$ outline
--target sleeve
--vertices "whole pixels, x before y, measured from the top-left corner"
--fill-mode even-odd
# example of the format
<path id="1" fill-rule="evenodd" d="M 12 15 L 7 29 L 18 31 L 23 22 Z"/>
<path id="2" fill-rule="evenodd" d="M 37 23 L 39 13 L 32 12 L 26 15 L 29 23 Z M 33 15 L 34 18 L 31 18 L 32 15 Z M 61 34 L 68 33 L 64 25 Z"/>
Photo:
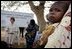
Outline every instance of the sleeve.
<path id="1" fill-rule="evenodd" d="M 8 32 L 9 32 L 9 24 L 7 24 L 5 28 L 5 31 Z"/>
<path id="2" fill-rule="evenodd" d="M 69 8 L 65 14 L 62 20 L 61 21 L 60 25 L 64 26 L 65 27 L 69 26 L 71 23 L 71 3 L 69 7 Z"/>
<path id="3" fill-rule="evenodd" d="M 71 41 L 70 41 L 66 39 L 65 41 L 66 41 L 65 45 L 61 44 L 61 47 L 59 42 L 57 41 L 60 40 L 62 41 L 60 42 L 64 41 L 64 38 L 62 37 L 63 35 L 61 34 L 67 35 L 65 34 L 69 35 L 67 33 L 69 32 L 64 31 L 65 29 L 63 28 L 66 26 L 68 26 L 70 23 L 70 19 L 72 18 L 68 17 L 65 17 L 69 15 L 65 15 L 70 12 L 71 12 L 71 6 L 70 4 L 69 8 L 65 14 L 62 20 L 57 29 L 55 29 L 54 33 L 50 36 L 48 37 L 48 41 L 45 47 L 43 48 L 58 48 L 58 47 L 61 48 L 67 48 L 71 46 Z M 63 27 L 62 25 L 64 25 L 64 27 Z M 66 44 L 67 47 L 65 47 Z M 68 23 L 69 23 L 69 24 L 68 25 Z M 59 47 L 59 46 L 60 46 L 60 47 Z"/>

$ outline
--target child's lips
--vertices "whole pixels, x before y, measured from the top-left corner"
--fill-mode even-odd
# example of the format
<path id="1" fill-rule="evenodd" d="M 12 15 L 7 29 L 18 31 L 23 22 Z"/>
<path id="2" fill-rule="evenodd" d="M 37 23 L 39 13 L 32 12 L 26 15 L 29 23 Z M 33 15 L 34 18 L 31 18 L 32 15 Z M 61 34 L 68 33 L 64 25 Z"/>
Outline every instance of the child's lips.
<path id="1" fill-rule="evenodd" d="M 52 22 L 56 20 L 54 15 L 52 14 L 48 15 L 49 17 L 47 19 Z"/>
<path id="2" fill-rule="evenodd" d="M 52 19 L 49 18 L 48 20 L 52 22 L 55 21 L 55 20 L 51 18 Z"/>
<path id="3" fill-rule="evenodd" d="M 49 20 L 50 19 L 52 20 L 55 21 L 55 17 L 54 16 L 50 16 Z"/>

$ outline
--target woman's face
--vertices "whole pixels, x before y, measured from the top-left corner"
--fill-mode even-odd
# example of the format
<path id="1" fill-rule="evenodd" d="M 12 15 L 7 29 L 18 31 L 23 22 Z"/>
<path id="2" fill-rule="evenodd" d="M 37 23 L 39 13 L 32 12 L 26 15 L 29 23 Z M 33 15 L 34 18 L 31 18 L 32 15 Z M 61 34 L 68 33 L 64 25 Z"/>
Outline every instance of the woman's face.
<path id="1" fill-rule="evenodd" d="M 50 8 L 49 13 L 47 17 L 47 20 L 53 23 L 61 22 L 59 21 L 62 19 L 64 12 L 61 6 L 55 5 L 54 5 Z"/>

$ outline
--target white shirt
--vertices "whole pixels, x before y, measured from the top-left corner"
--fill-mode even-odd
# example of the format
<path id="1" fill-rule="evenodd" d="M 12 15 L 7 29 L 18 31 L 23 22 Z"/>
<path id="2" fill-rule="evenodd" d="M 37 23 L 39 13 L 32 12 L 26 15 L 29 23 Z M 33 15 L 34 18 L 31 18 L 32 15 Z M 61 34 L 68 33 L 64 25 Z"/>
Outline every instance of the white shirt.
<path id="1" fill-rule="evenodd" d="M 54 33 L 48 37 L 48 41 L 45 47 L 46 48 L 69 48 L 71 45 L 71 33 L 66 30 L 63 26 L 59 26 L 59 27 L 55 29 Z M 69 39 L 66 37 L 69 36 Z M 66 45 L 63 44 L 64 42 L 65 44 Z"/>
<path id="2" fill-rule="evenodd" d="M 12 33 L 16 31 L 18 31 L 18 26 L 17 28 L 15 23 L 13 24 L 9 23 L 7 26 L 6 30 L 8 30 L 8 33 Z"/>
<path id="3" fill-rule="evenodd" d="M 70 48 L 71 46 L 71 31 L 66 30 L 65 26 L 66 28 L 70 23 L 70 18 L 69 17 L 65 17 L 66 14 L 71 11 L 71 6 L 70 4 L 69 9 L 66 13 L 63 18 L 65 19 L 62 19 L 61 23 L 60 24 L 55 30 L 53 34 L 48 37 L 48 41 L 46 45 L 45 44 L 45 48 Z M 67 20 L 66 21 L 66 19 L 67 19 Z"/>

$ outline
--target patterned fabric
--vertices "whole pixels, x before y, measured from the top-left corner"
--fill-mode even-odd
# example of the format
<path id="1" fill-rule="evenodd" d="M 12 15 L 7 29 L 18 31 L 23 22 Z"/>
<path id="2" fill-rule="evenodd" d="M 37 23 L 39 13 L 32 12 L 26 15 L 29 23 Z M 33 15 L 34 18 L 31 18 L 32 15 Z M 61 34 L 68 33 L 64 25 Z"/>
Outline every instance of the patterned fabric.
<path id="1" fill-rule="evenodd" d="M 36 25 L 33 25 L 29 24 L 26 30 L 28 31 L 26 32 L 34 32 L 34 33 L 39 30 L 39 26 L 35 24 Z"/>
<path id="2" fill-rule="evenodd" d="M 33 48 L 37 48 L 38 47 L 39 49 L 38 45 L 39 47 L 38 42 L 42 34 L 38 31 L 37 31 L 35 39 L 33 43 L 32 49 Z"/>
<path id="3" fill-rule="evenodd" d="M 70 28 L 71 27 L 71 17 L 70 17 L 71 16 L 71 3 L 68 10 L 64 16 L 61 22 L 56 28 L 53 34 L 48 37 L 48 41 L 47 44 L 45 45 L 45 48 L 70 48 L 71 47 L 71 30 L 68 30 L 68 27 L 69 29 L 72 29 Z M 70 27 L 69 26 L 70 26 Z"/>
<path id="4" fill-rule="evenodd" d="M 27 48 L 32 48 L 33 43 L 35 38 L 35 34 L 32 32 L 28 33 L 27 32 L 25 36 L 26 40 L 26 44 L 27 42 L 26 46 L 27 44 Z"/>
<path id="5" fill-rule="evenodd" d="M 46 46 L 48 36 L 53 33 L 55 27 L 51 25 L 47 26 L 46 26 L 45 30 L 41 33 L 41 36 L 38 41 L 37 39 L 36 42 L 34 42 L 33 48 L 44 48 L 45 44 Z M 39 36 L 38 34 L 37 38 Z"/>
<path id="6" fill-rule="evenodd" d="M 27 33 L 25 35 L 27 46 L 27 48 L 32 48 L 33 43 L 35 39 L 36 33 L 37 32 L 39 28 L 38 25 L 34 24 L 36 25 L 33 25 L 29 24 L 26 30 L 27 30 Z"/>

